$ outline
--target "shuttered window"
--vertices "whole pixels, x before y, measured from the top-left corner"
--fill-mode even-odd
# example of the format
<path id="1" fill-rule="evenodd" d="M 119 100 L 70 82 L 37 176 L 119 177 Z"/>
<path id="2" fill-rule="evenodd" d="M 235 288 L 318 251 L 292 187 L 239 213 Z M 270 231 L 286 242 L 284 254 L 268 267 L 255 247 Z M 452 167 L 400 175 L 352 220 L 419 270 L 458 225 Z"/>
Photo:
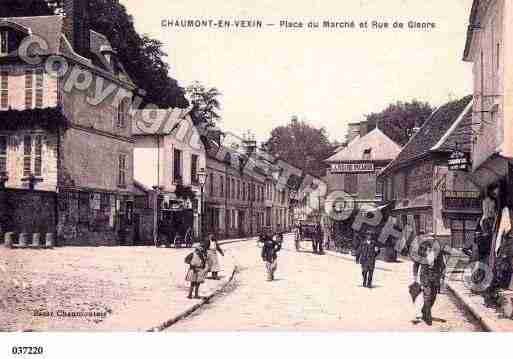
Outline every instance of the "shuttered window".
<path id="1" fill-rule="evenodd" d="M 6 71 L 1 71 L 0 74 L 0 108 L 5 109 L 9 108 L 9 95 L 8 91 L 9 81 L 9 73 Z"/>
<path id="2" fill-rule="evenodd" d="M 8 136 L 0 136 L 0 174 L 4 173 L 2 172 L 7 172 L 7 154 L 8 140 Z"/>

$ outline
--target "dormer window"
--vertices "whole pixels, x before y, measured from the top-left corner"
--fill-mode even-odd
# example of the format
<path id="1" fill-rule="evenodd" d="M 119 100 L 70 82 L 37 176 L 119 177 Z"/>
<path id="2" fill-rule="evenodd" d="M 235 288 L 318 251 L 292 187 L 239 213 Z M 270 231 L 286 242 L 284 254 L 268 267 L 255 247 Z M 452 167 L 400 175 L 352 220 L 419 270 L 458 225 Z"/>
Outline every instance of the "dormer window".
<path id="1" fill-rule="evenodd" d="M 371 156 L 372 148 L 368 148 L 364 150 L 363 155 L 363 160 L 370 160 L 371 158 Z"/>
<path id="2" fill-rule="evenodd" d="M 9 42 L 9 32 L 6 30 L 0 30 L 0 56 L 4 56 L 8 55 L 9 51 L 8 40 Z"/>

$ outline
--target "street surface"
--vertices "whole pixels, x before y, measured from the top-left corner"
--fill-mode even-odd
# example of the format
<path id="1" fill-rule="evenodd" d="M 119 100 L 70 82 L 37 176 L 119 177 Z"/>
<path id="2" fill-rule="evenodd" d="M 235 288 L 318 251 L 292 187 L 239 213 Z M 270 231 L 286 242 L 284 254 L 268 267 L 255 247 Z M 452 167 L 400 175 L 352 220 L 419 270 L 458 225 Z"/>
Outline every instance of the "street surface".
<path id="1" fill-rule="evenodd" d="M 476 323 L 444 289 L 438 297 L 433 310 L 434 324 L 430 327 L 424 323 L 412 324 L 415 314 L 408 291 L 408 286 L 411 282 L 411 266 L 410 262 L 394 263 L 377 262 L 372 289 L 362 287 L 360 267 L 347 256 L 343 257 L 327 255 L 321 256 L 312 254 L 310 242 L 301 242 L 305 252 L 295 253 L 292 236 L 286 236 L 284 250 L 280 252 L 275 282 L 267 282 L 263 263 L 260 258 L 260 249 L 254 241 L 222 245 L 225 252 L 234 256 L 240 270 L 227 291 L 187 318 L 167 329 L 175 331 L 220 330 L 336 330 L 369 331 L 470 331 L 482 330 Z"/>
<path id="2" fill-rule="evenodd" d="M 50 250 L 19 249 L 15 250 L 0 247 L 0 331 L 143 331 L 159 325 L 201 301 L 186 299 L 188 285 L 185 281 L 186 266 L 183 259 L 191 249 L 158 248 L 152 247 L 60 247 Z M 200 295 L 210 294 L 227 279 L 233 267 L 233 260 L 228 255 L 221 258 L 221 262 L 226 271 L 221 272 L 222 281 L 207 280 L 200 288 Z M 93 316 L 84 316 L 92 313 L 102 313 L 105 317 Z M 59 311 L 72 314 L 77 316 L 59 316 Z M 50 317 L 44 314 L 53 312 L 54 316 Z"/>

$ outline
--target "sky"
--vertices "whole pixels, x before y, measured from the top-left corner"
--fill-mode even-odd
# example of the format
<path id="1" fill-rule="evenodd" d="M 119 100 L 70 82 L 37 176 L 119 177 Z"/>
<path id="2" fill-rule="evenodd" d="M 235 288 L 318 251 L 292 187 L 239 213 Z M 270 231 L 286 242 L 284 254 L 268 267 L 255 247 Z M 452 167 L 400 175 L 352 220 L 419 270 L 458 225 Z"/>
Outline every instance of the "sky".
<path id="1" fill-rule="evenodd" d="M 184 0 L 120 0 L 134 18 L 137 31 L 146 34 L 163 42 L 171 75 L 184 87 L 196 80 L 222 91 L 221 129 L 241 134 L 249 130 L 261 141 L 267 139 L 274 127 L 287 124 L 293 114 L 317 127 L 325 127 L 331 140 L 343 141 L 348 123 L 364 120 L 366 114 L 380 111 L 393 102 L 417 99 L 437 106 L 472 92 L 471 64 L 462 61 L 467 26 L 472 0 L 326 0 L 322 1 L 306 0 L 221 0 L 196 1 Z M 259 20 L 263 22 L 263 28 L 224 28 L 210 27 L 190 28 L 162 27 L 162 21 L 187 19 L 236 20 Z M 324 20 L 341 22 L 354 20 L 356 28 L 352 29 L 322 28 Z M 435 23 L 435 29 L 408 28 L 408 21 Z M 279 25 L 281 21 L 302 22 L 304 28 L 286 28 Z M 389 29 L 372 29 L 372 21 L 389 22 Z M 320 28 L 312 29 L 306 27 L 309 21 L 320 22 Z M 396 20 L 405 23 L 404 29 L 392 28 Z M 359 28 L 359 22 L 368 21 L 368 29 Z"/>

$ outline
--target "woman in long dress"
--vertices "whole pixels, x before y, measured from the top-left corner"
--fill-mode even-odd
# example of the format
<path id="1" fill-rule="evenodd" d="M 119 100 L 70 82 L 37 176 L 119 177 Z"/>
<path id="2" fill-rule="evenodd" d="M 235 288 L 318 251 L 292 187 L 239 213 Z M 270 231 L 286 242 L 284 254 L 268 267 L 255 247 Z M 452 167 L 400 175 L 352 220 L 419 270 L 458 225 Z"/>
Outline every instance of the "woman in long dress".
<path id="1" fill-rule="evenodd" d="M 220 279 L 218 275 L 221 269 L 220 267 L 218 253 L 224 256 L 224 252 L 223 252 L 214 235 L 210 234 L 207 241 L 207 273 L 212 271 L 212 279 L 216 280 Z"/>

